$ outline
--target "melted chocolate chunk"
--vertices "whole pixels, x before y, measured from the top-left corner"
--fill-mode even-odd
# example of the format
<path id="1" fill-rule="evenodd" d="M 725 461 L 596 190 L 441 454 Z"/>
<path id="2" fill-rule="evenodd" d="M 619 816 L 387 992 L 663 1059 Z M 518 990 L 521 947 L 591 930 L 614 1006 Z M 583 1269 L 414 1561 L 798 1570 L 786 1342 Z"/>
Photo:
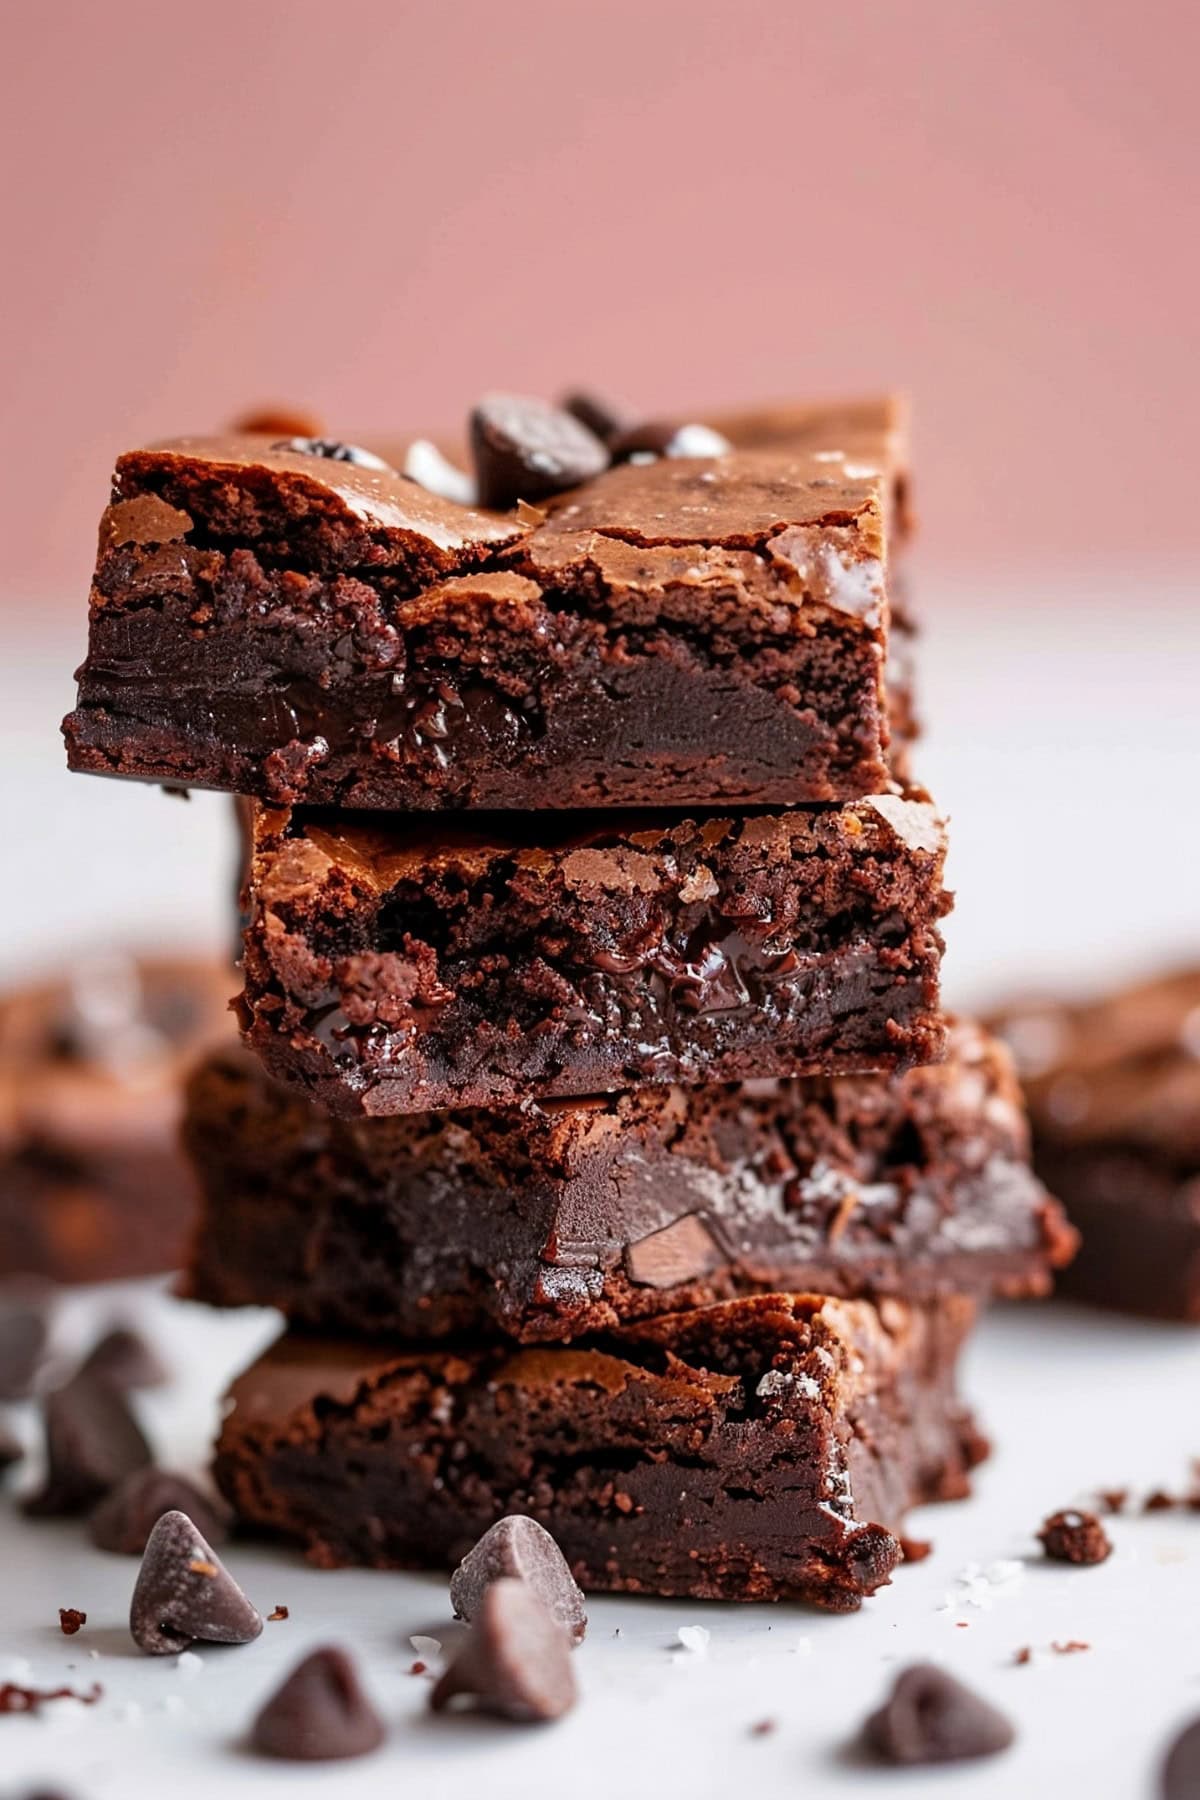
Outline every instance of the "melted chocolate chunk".
<path id="1" fill-rule="evenodd" d="M 173 1511 L 161 1516 L 151 1532 L 131 1602 L 130 1631 L 137 1646 L 150 1655 L 179 1654 L 195 1642 L 237 1644 L 250 1642 L 261 1634 L 264 1620 L 189 1518 L 183 1512 Z"/>
<path id="2" fill-rule="evenodd" d="M 536 501 L 562 492 L 596 476 L 609 465 L 609 453 L 601 439 L 567 411 L 530 398 L 498 394 L 485 397 L 471 413 L 470 436 L 481 505 L 499 510 L 515 507 L 519 501 Z"/>
<path id="3" fill-rule="evenodd" d="M 328 1645 L 311 1652 L 293 1670 L 259 1712 L 251 1731 L 251 1743 L 260 1753 L 281 1759 L 303 1761 L 341 1760 L 362 1755 L 377 1749 L 385 1737 L 382 1721 L 362 1687 L 356 1668 L 345 1650 Z"/>
<path id="4" fill-rule="evenodd" d="M 987 1702 L 934 1665 L 913 1665 L 898 1676 L 888 1700 L 864 1725 L 864 1741 L 878 1756 L 892 1763 L 908 1765 L 936 1764 L 993 1755 L 1009 1747 L 1015 1738 L 1010 1722 Z"/>
<path id="5" fill-rule="evenodd" d="M 468 1698 L 478 1709 L 515 1722 L 529 1723 L 555 1720 L 575 1704 L 576 1688 L 568 1636 L 534 1591 L 522 1580 L 503 1578 L 486 1587 L 466 1643 L 432 1689 L 429 1702 L 434 1711 L 444 1710 L 458 1695 Z"/>
<path id="6" fill-rule="evenodd" d="M 508 1515 L 489 1529 L 462 1561 L 450 1579 L 450 1598 L 456 1616 L 471 1622 L 479 1617 L 486 1593 L 495 1582 L 509 1578 L 524 1581 L 574 1643 L 582 1642 L 587 1624 L 583 1596 L 558 1545 L 544 1527 L 526 1515 Z"/>

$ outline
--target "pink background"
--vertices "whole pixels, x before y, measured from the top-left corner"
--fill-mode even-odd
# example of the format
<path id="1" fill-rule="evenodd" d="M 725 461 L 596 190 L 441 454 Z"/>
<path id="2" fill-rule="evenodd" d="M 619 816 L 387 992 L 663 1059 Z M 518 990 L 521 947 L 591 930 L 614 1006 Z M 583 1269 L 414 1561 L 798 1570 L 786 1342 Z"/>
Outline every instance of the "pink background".
<path id="1" fill-rule="evenodd" d="M 9 15 L 4 76 L 6 319 L 0 349 L 11 464 L 0 492 L 7 593 L 81 598 L 114 452 L 146 438 L 217 425 L 253 401 L 308 402 L 338 431 L 453 424 L 486 386 L 546 392 L 585 380 L 655 411 L 896 383 L 913 392 L 926 555 L 953 570 L 1023 564 L 1036 584 L 1058 560 L 1155 565 L 1196 551 L 1198 174 L 1195 86 L 1200 24 L 1189 1 L 920 0 L 829 8 L 795 0 L 395 3 L 379 0 L 208 0 L 202 8 L 119 1 L 22 9 Z"/>

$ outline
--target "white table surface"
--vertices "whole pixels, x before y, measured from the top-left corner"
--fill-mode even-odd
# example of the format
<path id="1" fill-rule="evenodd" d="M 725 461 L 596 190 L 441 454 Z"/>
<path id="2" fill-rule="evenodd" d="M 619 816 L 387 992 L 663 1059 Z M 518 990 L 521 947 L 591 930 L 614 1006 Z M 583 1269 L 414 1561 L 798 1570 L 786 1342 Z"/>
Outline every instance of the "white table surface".
<path id="1" fill-rule="evenodd" d="M 567 1721 L 538 1731 L 426 1715 L 426 1678 L 410 1676 L 412 1632 L 454 1639 L 440 1578 L 308 1570 L 294 1554 L 234 1546 L 228 1561 L 263 1611 L 282 1601 L 291 1613 L 249 1648 L 200 1651 L 198 1674 L 136 1653 L 124 1625 L 136 1564 L 90 1550 L 77 1526 L 27 1523 L 0 1507 L 0 1677 L 105 1687 L 97 1707 L 49 1706 L 39 1718 L 0 1718 L 0 1798 L 17 1800 L 38 1779 L 85 1800 L 290 1794 L 475 1796 L 754 1795 L 922 1794 L 1152 1796 L 1160 1753 L 1176 1726 L 1200 1710 L 1200 1514 L 1166 1513 L 1113 1520 L 1114 1557 L 1090 1571 L 1046 1566 L 1029 1535 L 1047 1511 L 1083 1500 L 1095 1486 L 1181 1486 L 1200 1447 L 1200 1334 L 1054 1306 L 998 1309 L 973 1343 L 964 1380 L 998 1446 L 969 1502 L 913 1515 L 912 1533 L 934 1537 L 935 1551 L 852 1617 L 832 1618 L 788 1606 L 747 1608 L 596 1599 L 577 1667 L 584 1699 Z M 949 923 L 948 993 L 960 1005 L 1044 982 L 1081 989 L 1197 951 L 1196 669 L 1200 668 L 1200 614 L 1184 580 L 1138 576 L 1041 583 L 927 584 L 923 710 L 935 722 L 921 770 L 952 818 L 958 910 Z M 65 776 L 55 730 L 81 643 L 78 619 L 36 624 L 15 608 L 6 615 L 0 742 L 9 879 L 3 886 L 0 974 L 11 980 L 82 945 L 133 941 L 218 947 L 227 941 L 231 854 L 226 803 L 205 795 L 185 805 L 135 787 Z M 269 1315 L 212 1316 L 144 1288 L 71 1297 L 59 1316 L 66 1345 L 117 1312 L 146 1309 L 179 1374 L 171 1388 L 144 1398 L 145 1419 L 165 1458 L 200 1468 L 225 1379 L 275 1329 Z M 992 1697 L 1017 1723 L 1017 1747 L 991 1762 L 906 1775 L 864 1765 L 846 1746 L 898 1667 L 916 1658 L 935 1658 Z M 255 1707 L 304 1648 L 324 1640 L 352 1646 L 391 1729 L 386 1749 L 358 1764 L 272 1766 L 239 1745 Z M 1017 1562 L 983 1607 L 965 1602 L 964 1569 Z M 85 1609 L 89 1624 L 70 1641 L 57 1630 L 58 1606 Z M 683 1624 L 709 1627 L 704 1655 L 677 1646 Z M 1092 1647 L 1064 1656 L 1048 1646 L 1074 1638 Z"/>

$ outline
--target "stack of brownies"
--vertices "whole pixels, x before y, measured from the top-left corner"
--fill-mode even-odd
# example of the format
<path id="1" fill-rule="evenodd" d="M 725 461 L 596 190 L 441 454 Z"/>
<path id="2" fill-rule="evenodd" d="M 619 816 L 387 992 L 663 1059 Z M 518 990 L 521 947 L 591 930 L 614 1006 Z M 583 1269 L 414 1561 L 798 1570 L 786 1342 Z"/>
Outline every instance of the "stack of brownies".
<path id="1" fill-rule="evenodd" d="M 319 1563 L 452 1564 L 497 1516 L 523 1511 L 552 1530 L 585 1589 L 744 1599 L 792 1596 L 847 1610 L 889 1579 L 910 1505 L 962 1495 L 984 1445 L 955 1389 L 955 1362 L 985 1297 L 1044 1292 L 1073 1235 L 1028 1168 L 1026 1126 L 1007 1056 L 979 1028 L 940 1015 L 944 828 L 905 766 L 913 729 L 899 569 L 908 528 L 903 428 L 893 402 L 802 408 L 689 424 L 632 424 L 582 396 L 560 409 L 494 396 L 471 415 L 472 476 L 421 440 L 380 455 L 266 418 L 239 436 L 179 440 L 121 457 L 101 531 L 88 656 L 66 731 L 73 768 L 239 793 L 247 844 L 241 1053 L 219 1052 L 192 1079 L 185 1136 L 205 1193 L 188 1288 L 205 1302 L 278 1306 L 290 1327 L 234 1385 L 216 1456 L 217 1481 L 245 1520 L 301 1540 Z"/>

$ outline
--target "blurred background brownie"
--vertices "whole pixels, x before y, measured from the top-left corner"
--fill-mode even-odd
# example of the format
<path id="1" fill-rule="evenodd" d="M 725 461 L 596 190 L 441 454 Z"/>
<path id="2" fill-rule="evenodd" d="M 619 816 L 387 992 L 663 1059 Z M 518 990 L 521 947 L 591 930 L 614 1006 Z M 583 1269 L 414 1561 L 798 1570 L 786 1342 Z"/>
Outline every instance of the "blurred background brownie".
<path id="1" fill-rule="evenodd" d="M 1029 1100 L 1037 1171 L 1063 1203 L 1082 1236 L 1081 1252 L 1061 1280 L 1064 1290 L 1097 1303 L 1149 1315 L 1200 1322 L 1200 969 L 1193 966 L 1077 1006 L 1041 1000 L 1013 1007 L 994 1022 L 1011 1047 Z"/>
<path id="2" fill-rule="evenodd" d="M 194 1179 L 177 1145 L 183 1079 L 200 1053 L 233 1036 L 228 1007 L 232 979 L 228 967 L 187 958 L 141 959 L 120 952 L 81 954 L 62 979 L 12 992 L 0 1000 L 0 1275 L 31 1274 L 70 1283 L 138 1275 L 177 1267 L 187 1242 L 195 1205 Z"/>
<path id="3" fill-rule="evenodd" d="M 339 1120 L 270 1080 L 255 1060 L 232 1049 L 215 1053 L 189 1083 L 185 1138 L 203 1193 L 188 1285 L 192 1297 L 217 1305 L 274 1305 L 305 1328 L 429 1341 L 504 1333 L 523 1341 L 565 1341 L 644 1317 L 765 1289 L 921 1299 L 954 1292 L 1042 1295 L 1074 1246 L 1074 1234 L 1028 1167 L 1028 1133 L 1011 1063 L 1003 1047 L 969 1022 L 951 1026 L 946 1061 L 896 1077 L 866 1076 L 693 1088 L 651 1087 L 619 1095 L 384 1119 Z"/>
<path id="4" fill-rule="evenodd" d="M 899 1536 L 910 1505 L 966 1495 L 969 1470 L 987 1451 L 955 1387 L 956 1362 L 976 1309 L 968 1298 L 948 1298 L 923 1307 L 776 1294 L 661 1317 L 579 1347 L 418 1349 L 287 1334 L 236 1380 L 228 1398 L 214 1470 L 218 1486 L 245 1523 L 298 1541 L 324 1566 L 354 1563 L 380 1568 L 453 1566 L 495 1520 L 511 1512 L 529 1513 L 552 1533 L 586 1593 L 612 1591 L 746 1601 L 790 1598 L 845 1612 L 886 1582 L 902 1555 Z"/>

